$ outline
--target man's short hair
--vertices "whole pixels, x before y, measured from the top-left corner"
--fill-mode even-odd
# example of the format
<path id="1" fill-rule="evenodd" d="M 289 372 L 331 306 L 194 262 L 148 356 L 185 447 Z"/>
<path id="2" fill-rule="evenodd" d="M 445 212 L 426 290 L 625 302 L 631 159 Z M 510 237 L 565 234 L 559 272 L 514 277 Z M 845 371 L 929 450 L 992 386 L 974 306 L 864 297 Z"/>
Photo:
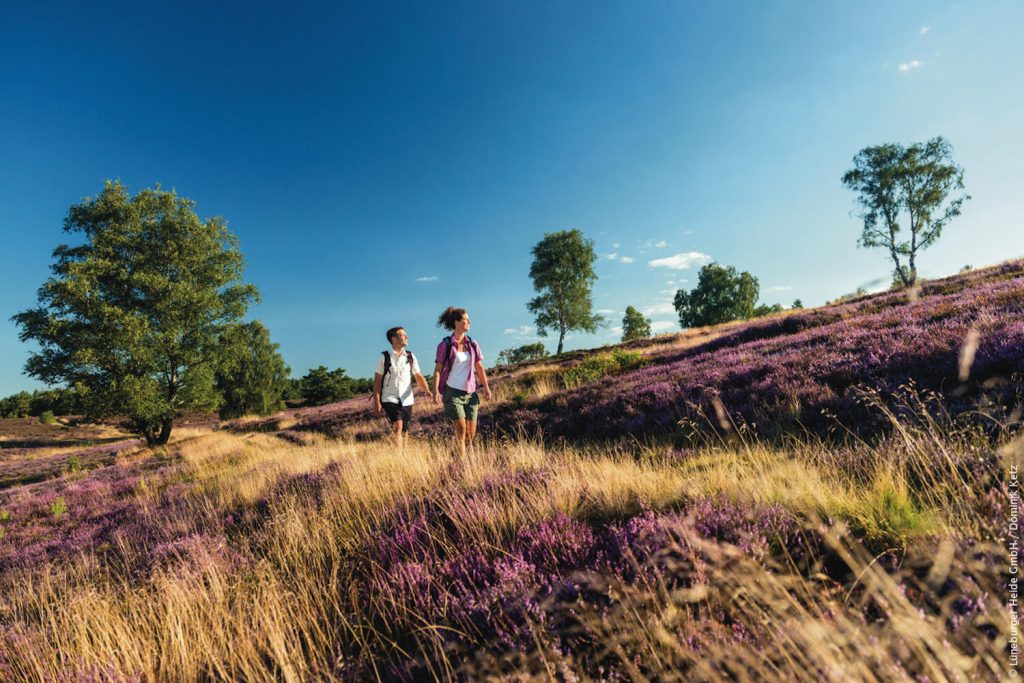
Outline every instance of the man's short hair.
<path id="1" fill-rule="evenodd" d="M 391 343 L 393 338 L 397 336 L 398 331 L 405 329 L 401 326 L 397 326 L 388 329 L 386 333 L 386 337 L 389 343 Z"/>

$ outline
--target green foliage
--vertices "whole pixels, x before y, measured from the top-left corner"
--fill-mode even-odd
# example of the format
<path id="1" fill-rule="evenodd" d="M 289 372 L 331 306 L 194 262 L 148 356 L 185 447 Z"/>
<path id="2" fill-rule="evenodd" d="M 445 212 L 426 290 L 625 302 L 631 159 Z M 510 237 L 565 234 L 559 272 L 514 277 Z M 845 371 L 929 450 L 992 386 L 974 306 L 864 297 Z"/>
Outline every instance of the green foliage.
<path id="1" fill-rule="evenodd" d="M 224 399 L 219 411 L 221 419 L 232 419 L 248 414 L 269 415 L 283 407 L 282 397 L 286 388 L 289 370 L 278 350 L 280 345 L 271 342 L 267 328 L 259 321 L 253 321 L 247 324 L 230 326 L 220 337 L 220 346 L 223 360 L 216 377 L 216 386 Z"/>
<path id="2" fill-rule="evenodd" d="M 591 292 L 593 283 L 597 278 L 593 265 L 597 258 L 592 240 L 584 238 L 578 229 L 547 234 L 531 249 L 534 259 L 529 273 L 538 295 L 527 304 L 529 311 L 535 315 L 535 321 L 539 335 L 546 336 L 549 329 L 558 331 L 559 337 L 556 353 L 562 353 L 565 334 L 570 331 L 595 332 L 605 321 L 603 317 L 592 312 Z"/>
<path id="3" fill-rule="evenodd" d="M 16 394 L 0 399 L 0 417 L 8 418 L 13 417 L 25 417 L 30 415 L 32 395 L 25 391 L 21 391 Z"/>
<path id="4" fill-rule="evenodd" d="M 624 317 L 622 321 L 623 330 L 622 339 L 623 342 L 650 337 L 651 335 L 651 323 L 650 319 L 643 316 L 643 314 L 632 306 L 627 306 Z"/>
<path id="5" fill-rule="evenodd" d="M 758 279 L 748 272 L 739 273 L 734 267 L 711 263 L 701 268 L 698 285 L 689 293 L 683 290 L 678 290 L 674 299 L 674 304 L 683 328 L 711 325 L 752 317 L 755 312 L 755 306 L 759 293 Z"/>
<path id="6" fill-rule="evenodd" d="M 46 410 L 41 413 L 38 418 L 40 423 L 45 424 L 56 424 L 57 422 L 56 418 L 53 412 L 49 410 Z"/>
<path id="7" fill-rule="evenodd" d="M 573 388 L 592 382 L 607 376 L 644 366 L 649 362 L 643 355 L 639 353 L 617 349 L 610 353 L 605 353 L 589 356 L 580 363 L 564 371 L 562 377 L 566 387 Z"/>
<path id="8" fill-rule="evenodd" d="M 797 298 L 793 302 L 791 306 L 792 309 L 796 310 L 803 309 L 804 307 L 802 303 L 801 299 Z"/>
<path id="9" fill-rule="evenodd" d="M 784 309 L 781 304 L 776 303 L 772 305 L 761 304 L 755 307 L 753 312 L 752 317 L 760 317 L 776 313 L 782 312 Z"/>
<path id="10" fill-rule="evenodd" d="M 863 247 L 880 247 L 886 249 L 894 265 L 894 276 L 905 286 L 913 285 L 917 280 L 916 260 L 918 252 L 927 248 L 936 242 L 946 224 L 961 213 L 961 205 L 971 197 L 964 192 L 947 202 L 951 192 L 963 190 L 963 170 L 952 161 L 952 146 L 940 136 L 923 143 L 916 143 L 906 148 L 895 143 L 863 148 L 854 158 L 854 167 L 843 175 L 842 182 L 847 188 L 856 192 L 864 227 L 858 244 Z"/>
<path id="11" fill-rule="evenodd" d="M 243 261 L 236 238 L 221 218 L 200 220 L 191 201 L 159 188 L 144 190 L 132 197 L 120 182 L 108 182 L 100 194 L 71 207 L 64 224 L 64 232 L 81 236 L 80 244 L 60 244 L 55 250 L 51 276 L 38 291 L 39 307 L 14 315 L 22 341 L 36 341 L 41 349 L 26 362 L 26 373 L 47 383 L 76 387 L 88 416 L 125 415 L 150 445 L 166 443 L 174 420 L 185 410 L 211 410 L 220 402 L 213 380 L 221 361 L 219 337 L 229 325 L 239 321 L 258 294 L 254 286 L 241 284 Z"/>
<path id="12" fill-rule="evenodd" d="M 83 470 L 83 464 L 80 457 L 72 454 L 67 460 L 64 468 L 66 472 L 71 473 L 79 472 Z"/>
<path id="13" fill-rule="evenodd" d="M 54 518 L 59 518 L 66 514 L 68 508 L 67 507 L 64 497 L 60 496 L 50 505 L 50 511 Z"/>
<path id="14" fill-rule="evenodd" d="M 48 390 L 36 390 L 30 393 L 23 391 L 0 400 L 0 417 L 15 417 L 38 416 L 47 411 L 51 411 L 54 415 L 66 415 L 77 414 L 83 411 L 82 402 L 75 389 L 50 389 Z"/>
<path id="15" fill-rule="evenodd" d="M 340 368 L 329 370 L 324 366 L 318 366 L 307 373 L 301 380 L 301 394 L 308 405 L 321 405 L 335 402 L 350 398 L 356 394 L 352 379 L 347 376 L 345 370 Z"/>
<path id="16" fill-rule="evenodd" d="M 548 354 L 542 342 L 523 345 L 512 349 L 506 349 L 499 352 L 496 361 L 496 365 L 510 365 L 546 357 Z"/>

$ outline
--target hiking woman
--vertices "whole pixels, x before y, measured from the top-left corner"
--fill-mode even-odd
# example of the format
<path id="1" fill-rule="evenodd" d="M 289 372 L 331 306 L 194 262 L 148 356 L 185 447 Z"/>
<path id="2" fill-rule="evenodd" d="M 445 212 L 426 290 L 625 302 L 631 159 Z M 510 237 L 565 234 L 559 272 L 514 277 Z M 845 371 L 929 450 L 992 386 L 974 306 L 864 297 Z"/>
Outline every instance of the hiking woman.
<path id="1" fill-rule="evenodd" d="M 478 410 L 480 402 L 476 387 L 481 386 L 484 397 L 490 401 L 491 393 L 483 364 L 483 356 L 479 346 L 468 334 L 471 319 L 465 309 L 449 307 L 440 315 L 437 325 L 453 332 L 438 344 L 435 356 L 434 381 L 434 399 L 443 398 L 445 416 L 453 423 L 456 450 L 460 455 L 465 453 L 467 447 L 471 445 L 476 433 Z"/>

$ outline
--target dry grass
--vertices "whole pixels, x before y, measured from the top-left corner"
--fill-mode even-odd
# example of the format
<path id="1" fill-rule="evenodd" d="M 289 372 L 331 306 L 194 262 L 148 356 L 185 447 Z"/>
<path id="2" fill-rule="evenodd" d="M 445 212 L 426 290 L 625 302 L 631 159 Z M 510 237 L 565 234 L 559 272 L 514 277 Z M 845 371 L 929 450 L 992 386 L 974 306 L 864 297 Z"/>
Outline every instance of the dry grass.
<path id="1" fill-rule="evenodd" d="M 172 446 L 181 452 L 183 476 L 193 484 L 191 510 L 222 515 L 265 498 L 281 477 L 339 467 L 318 507 L 300 492 L 277 500 L 259 535 L 232 539 L 233 548 L 253 561 L 243 569 L 222 563 L 214 550 L 199 550 L 188 562 L 160 569 L 141 582 L 113 572 L 91 559 L 7 578 L 0 614 L 10 636 L 0 642 L 0 669 L 13 680 L 56 680 L 68 673 L 109 672 L 112 679 L 141 675 L 147 680 L 301 681 L 375 670 L 366 653 L 395 654 L 397 630 L 413 634 L 433 678 L 444 680 L 465 676 L 506 676 L 509 661 L 453 662 L 440 646 L 443 624 L 427 622 L 409 609 L 407 595 L 380 593 L 368 605 L 356 596 L 356 565 L 369 560 L 364 549 L 394 508 L 431 494 L 462 537 L 481 547 L 501 547 L 522 527 L 562 511 L 575 517 L 634 515 L 639 504 L 661 510 L 706 497 L 779 504 L 806 519 L 834 518 L 896 538 L 960 538 L 984 526 L 972 518 L 971 497 L 948 486 L 949 472 L 941 471 L 919 491 L 908 485 L 918 457 L 935 457 L 927 432 L 904 431 L 905 458 L 878 453 L 880 465 L 865 479 L 798 450 L 781 451 L 755 445 L 707 448 L 681 460 L 660 453 L 610 452 L 596 448 L 549 450 L 529 440 L 475 451 L 454 466 L 445 443 L 411 442 L 401 455 L 386 443 L 358 444 L 316 438 L 304 445 L 289 444 L 270 434 L 240 434 L 176 430 Z M 631 680 L 703 679 L 707 680 L 910 680 L 905 671 L 919 671 L 933 681 L 989 679 L 1001 670 L 998 642 L 974 657 L 942 644 L 947 636 L 941 619 L 923 614 L 904 594 L 899 578 L 885 571 L 838 527 L 825 533 L 832 550 L 859 577 L 867 599 L 876 599 L 887 619 L 885 627 L 858 622 L 842 599 L 812 580 L 749 560 L 727 545 L 693 542 L 675 555 L 699 557 L 703 573 L 693 589 L 675 592 L 654 584 L 608 584 L 601 589 L 617 597 L 604 615 L 582 611 L 579 623 Z M 771 653 L 756 651 L 740 642 L 709 651 L 682 645 L 677 633 L 694 627 L 711 606 L 773 633 Z M 551 678 L 558 669 L 581 672 L 572 654 L 555 656 L 541 647 L 515 664 L 524 675 Z M 516 471 L 547 471 L 541 482 L 526 489 L 467 499 L 483 482 Z M 438 535 L 433 541 L 443 547 L 449 537 Z"/>

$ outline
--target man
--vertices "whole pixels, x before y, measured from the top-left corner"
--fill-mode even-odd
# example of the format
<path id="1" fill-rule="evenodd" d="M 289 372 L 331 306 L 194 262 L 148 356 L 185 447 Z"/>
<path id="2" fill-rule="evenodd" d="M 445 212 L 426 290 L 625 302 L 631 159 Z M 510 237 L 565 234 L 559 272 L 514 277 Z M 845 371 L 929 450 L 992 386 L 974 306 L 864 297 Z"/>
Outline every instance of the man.
<path id="1" fill-rule="evenodd" d="M 413 379 L 421 390 L 431 396 L 432 401 L 435 400 L 422 374 L 417 360 L 413 354 L 406 350 L 408 343 L 408 336 L 403 327 L 394 327 L 386 331 L 387 340 L 391 343 L 391 349 L 382 352 L 378 358 L 374 379 L 373 399 L 377 415 L 386 414 L 393 428 L 397 445 L 400 451 L 404 448 L 405 436 L 412 421 L 414 398 L 412 383 Z"/>

